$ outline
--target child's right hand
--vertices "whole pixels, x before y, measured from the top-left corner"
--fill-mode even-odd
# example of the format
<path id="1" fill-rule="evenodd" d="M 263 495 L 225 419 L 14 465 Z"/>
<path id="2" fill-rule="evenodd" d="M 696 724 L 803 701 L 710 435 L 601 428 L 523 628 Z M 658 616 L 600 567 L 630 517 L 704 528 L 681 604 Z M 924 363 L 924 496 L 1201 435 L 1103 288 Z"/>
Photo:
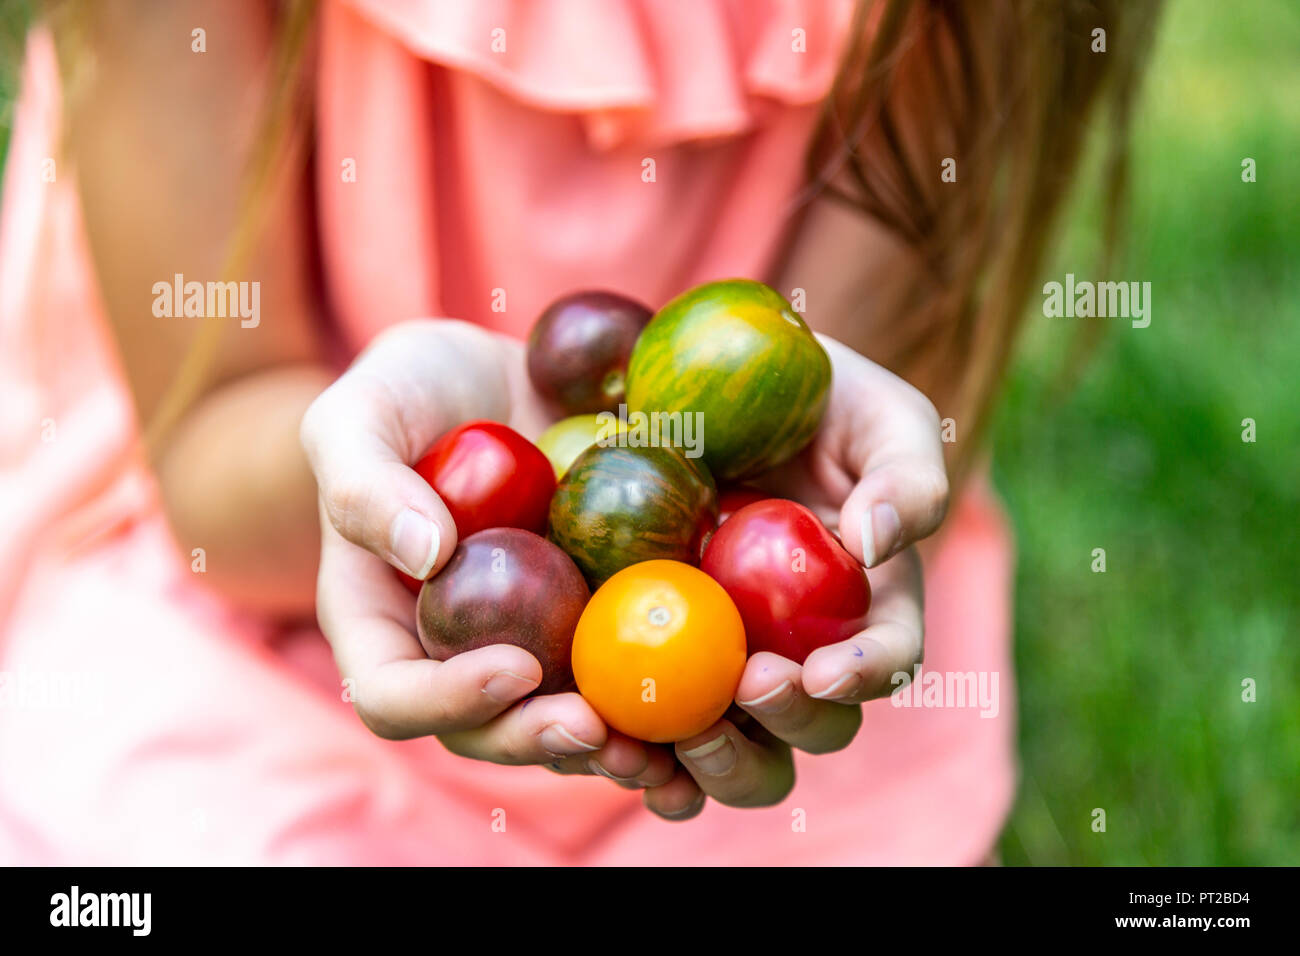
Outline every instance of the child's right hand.
<path id="1" fill-rule="evenodd" d="M 441 499 L 410 466 L 444 432 L 472 418 L 503 421 L 532 437 L 547 423 L 524 372 L 522 343 L 452 320 L 416 320 L 392 327 L 378 337 L 345 374 L 316 399 L 303 418 L 301 436 L 317 482 L 322 522 L 322 550 L 317 589 L 317 615 L 358 715 L 373 732 L 390 740 L 435 735 L 456 754 L 502 764 L 545 764 L 563 772 L 593 772 L 615 777 L 627 787 L 659 787 L 673 779 L 677 766 L 669 750 L 636 742 L 609 729 L 576 692 L 542 697 L 515 704 L 541 681 L 541 666 L 529 652 L 509 644 L 487 646 L 438 663 L 427 658 L 415 632 L 412 599 L 389 565 L 423 579 L 446 564 L 457 544 L 456 526 Z"/>

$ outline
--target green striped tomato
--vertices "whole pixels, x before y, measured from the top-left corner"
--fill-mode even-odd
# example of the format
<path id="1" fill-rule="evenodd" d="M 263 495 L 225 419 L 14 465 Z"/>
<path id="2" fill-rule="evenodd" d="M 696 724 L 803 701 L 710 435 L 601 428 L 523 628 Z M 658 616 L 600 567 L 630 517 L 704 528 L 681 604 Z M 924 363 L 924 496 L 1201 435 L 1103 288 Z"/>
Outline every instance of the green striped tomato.
<path id="1" fill-rule="evenodd" d="M 579 566 L 593 591 L 619 570 L 645 560 L 666 559 L 698 565 L 702 542 L 717 522 L 717 490 L 706 468 L 668 447 L 621 447 L 596 445 L 587 448 L 571 465 L 558 485 L 550 506 L 550 536 Z"/>
<path id="2" fill-rule="evenodd" d="M 735 279 L 709 283 L 690 290 L 665 305 L 641 333 L 628 366 L 627 401 L 630 412 L 701 413 L 703 429 L 703 458 L 717 480 L 736 480 L 754 476 L 795 456 L 817 431 L 828 401 L 831 378 L 830 359 L 809 328 L 780 294 L 758 281 Z"/>

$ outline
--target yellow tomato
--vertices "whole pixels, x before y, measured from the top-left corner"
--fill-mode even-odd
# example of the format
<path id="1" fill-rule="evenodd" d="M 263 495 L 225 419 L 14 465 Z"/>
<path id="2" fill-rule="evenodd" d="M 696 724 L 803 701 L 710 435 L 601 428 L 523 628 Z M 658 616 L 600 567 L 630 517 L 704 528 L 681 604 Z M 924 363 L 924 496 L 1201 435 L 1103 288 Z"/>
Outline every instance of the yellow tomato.
<path id="1" fill-rule="evenodd" d="M 572 647 L 573 672 L 581 694 L 609 726 L 638 739 L 661 744 L 682 740 L 704 731 L 724 714 L 733 699 L 747 658 L 744 628 L 738 610 L 721 586 L 699 569 L 677 561 L 653 560 L 633 565 L 616 573 L 591 598 L 578 623 Z"/>
<path id="2" fill-rule="evenodd" d="M 536 443 L 551 463 L 558 480 L 562 478 L 576 458 L 590 446 L 599 442 L 616 443 L 618 435 L 627 430 L 626 422 L 609 413 L 571 416 L 554 423 L 543 432 Z"/>

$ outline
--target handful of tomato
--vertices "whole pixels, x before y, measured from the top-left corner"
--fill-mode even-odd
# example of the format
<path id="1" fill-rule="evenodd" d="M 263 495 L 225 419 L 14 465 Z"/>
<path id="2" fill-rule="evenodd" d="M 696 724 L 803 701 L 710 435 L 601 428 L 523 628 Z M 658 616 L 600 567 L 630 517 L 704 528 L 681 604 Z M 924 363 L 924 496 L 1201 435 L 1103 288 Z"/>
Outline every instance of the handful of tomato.
<path id="1" fill-rule="evenodd" d="M 652 743 L 678 741 L 708 729 L 731 705 L 749 653 L 766 649 L 802 663 L 815 648 L 842 640 L 864 627 L 871 600 L 865 571 L 811 512 L 798 503 L 770 497 L 752 486 L 717 485 L 758 476 L 797 454 L 812 439 L 826 407 L 831 377 L 829 358 L 807 326 L 777 292 L 755 281 L 731 280 L 692 288 L 653 315 L 637 302 L 609 293 L 582 293 L 559 300 L 544 312 L 528 343 L 528 371 L 536 390 L 563 418 L 534 445 L 503 424 L 472 421 L 444 435 L 415 467 L 447 503 L 462 540 L 448 565 L 420 588 L 417 624 L 427 653 L 439 659 L 489 643 L 510 642 L 529 649 L 543 665 L 542 694 L 576 687 L 611 727 Z"/>

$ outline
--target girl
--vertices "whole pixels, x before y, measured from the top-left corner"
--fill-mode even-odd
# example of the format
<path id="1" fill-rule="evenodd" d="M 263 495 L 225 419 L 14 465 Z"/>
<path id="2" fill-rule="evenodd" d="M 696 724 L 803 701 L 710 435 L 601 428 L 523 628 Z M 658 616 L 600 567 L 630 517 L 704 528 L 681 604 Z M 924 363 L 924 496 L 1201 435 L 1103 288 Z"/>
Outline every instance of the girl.
<path id="1" fill-rule="evenodd" d="M 6 175 L 0 251 L 6 536 L 0 558 L 3 671 L 46 694 L 0 710 L 0 850 L 21 862 L 636 863 L 972 863 L 988 859 L 1014 793 L 1008 533 L 976 455 L 983 423 L 1093 103 L 1109 89 L 1121 123 L 1153 8 L 1118 3 L 615 0 L 197 2 L 52 5 L 30 34 Z M 751 658 L 729 716 L 674 748 L 646 746 L 610 731 L 576 693 L 518 702 L 541 678 L 536 660 L 507 644 L 432 663 L 411 631 L 412 601 L 390 570 L 436 575 L 457 544 L 446 506 L 408 467 L 440 433 L 469 418 L 496 418 L 534 437 L 547 422 L 523 374 L 521 337 L 547 302 L 577 288 L 612 288 L 657 306 L 692 284 L 733 275 L 760 278 L 802 300 L 834 363 L 832 404 L 815 442 L 770 482 L 818 509 L 870 571 L 874 613 L 866 631 L 797 665 L 770 654 Z M 927 670 L 1001 676 L 992 709 L 891 707 L 888 694 L 924 653 Z M 250 315 L 195 317 L 156 307 L 157 286 L 177 278 L 248 283 Z"/>

